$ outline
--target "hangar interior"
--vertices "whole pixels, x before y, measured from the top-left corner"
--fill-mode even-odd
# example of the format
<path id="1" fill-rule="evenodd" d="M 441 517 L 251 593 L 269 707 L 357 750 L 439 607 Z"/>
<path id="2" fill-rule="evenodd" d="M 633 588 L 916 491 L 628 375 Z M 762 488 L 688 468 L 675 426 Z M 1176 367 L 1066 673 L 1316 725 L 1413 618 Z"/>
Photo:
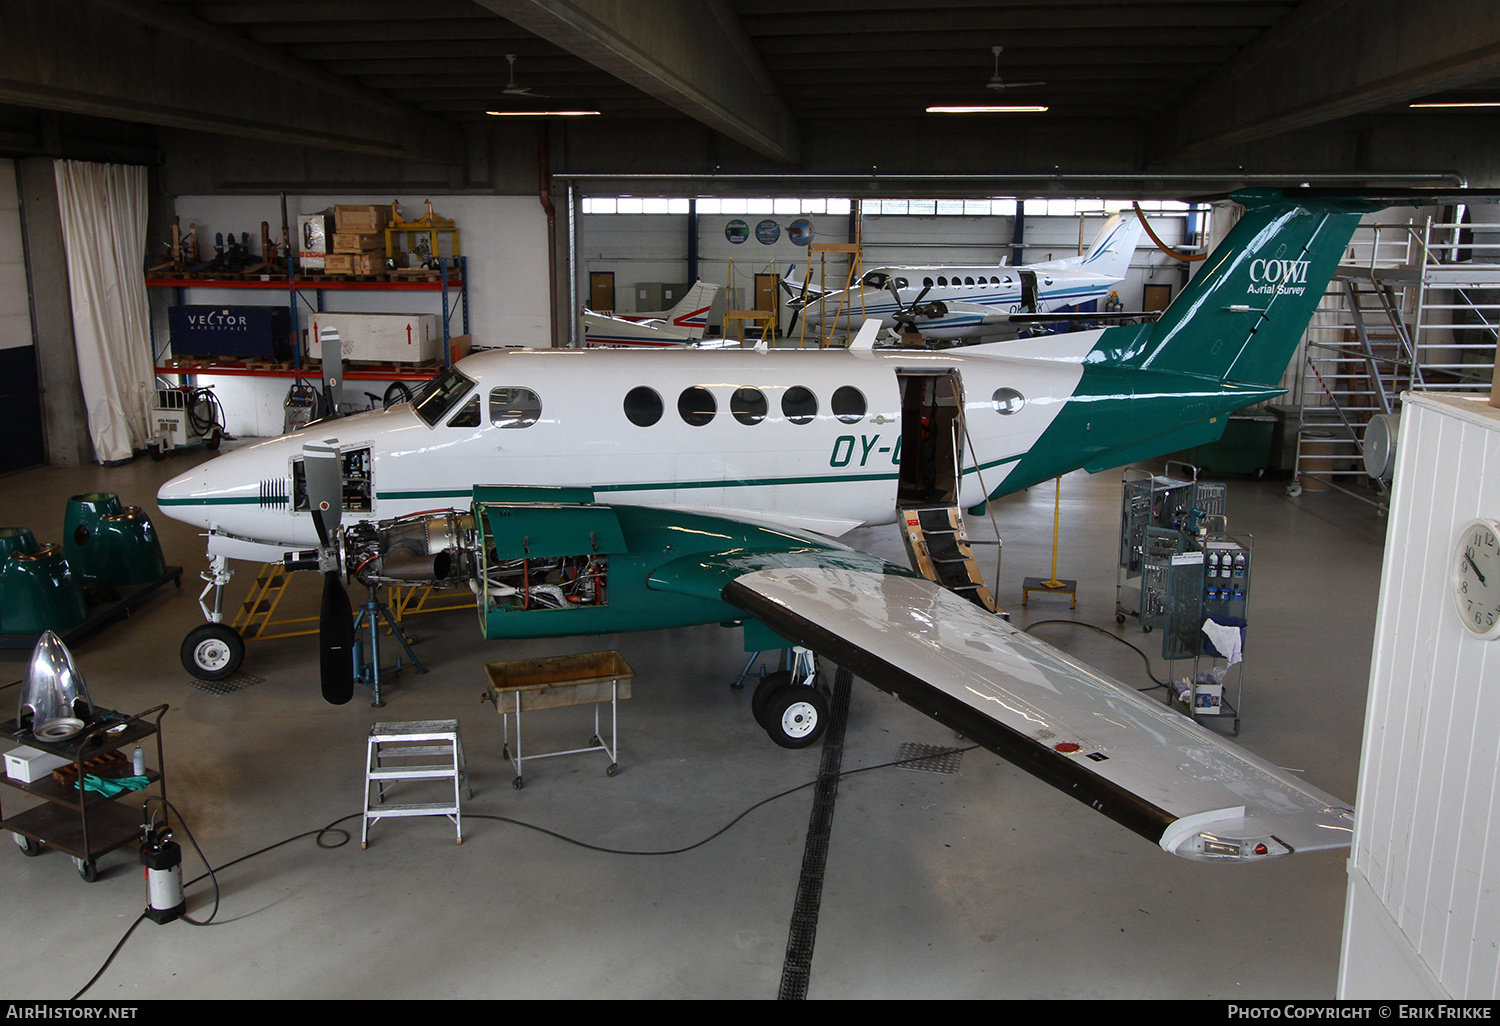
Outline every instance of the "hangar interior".
<path id="1" fill-rule="evenodd" d="M 277 998 L 1493 998 L 1500 989 L 1492 879 L 1497 708 L 1486 639 L 1454 622 L 1447 595 L 1451 534 L 1500 508 L 1484 445 L 1495 349 L 1494 114 L 1500 20 L 1480 4 L 1348 0 L 944 3 L 742 0 L 617 5 L 564 0 L 71 0 L 4 4 L 14 58 L 0 94 L 0 408 L 12 430 L 0 466 L 6 524 L 62 544 L 70 498 L 108 492 L 149 515 L 174 578 L 68 644 L 94 703 L 129 714 L 164 706 L 156 760 L 183 859 L 186 919 L 150 922 L 135 843 L 83 860 L 19 833 L 4 871 L 23 910 L 0 925 L 18 958 L 0 972 L 8 994 L 34 999 Z M 1232 867 L 1177 858 L 858 678 L 821 744 L 794 750 L 772 744 L 751 713 L 756 681 L 779 663 L 722 626 L 485 642 L 468 608 L 403 610 L 416 669 L 386 634 L 380 708 L 363 683 L 345 706 L 320 699 L 316 576 L 294 574 L 277 611 L 290 636 L 249 639 L 236 672 L 215 682 L 188 672 L 182 640 L 203 622 L 204 539 L 156 505 L 166 481 L 282 433 L 321 318 L 442 313 L 439 366 L 349 374 L 343 413 L 388 401 L 395 384 L 417 389 L 463 348 L 577 348 L 605 276 L 616 314 L 666 309 L 696 278 L 718 285 L 707 335 L 755 332 L 775 310 L 774 348 L 839 348 L 799 327 L 788 295 L 882 266 L 1029 265 L 1081 255 L 1112 209 L 1141 207 L 1148 226 L 1111 298 L 1126 311 L 1158 310 L 1188 284 L 1237 216 L 1226 195 L 1248 187 L 1436 198 L 1368 213 L 1343 262 L 1365 270 L 1331 286 L 1272 401 L 1238 413 L 1255 456 L 1206 445 L 1014 490 L 964 514 L 980 573 L 1013 624 L 1130 688 L 1161 699 L 1167 639 L 1131 615 L 1120 540 L 1131 482 L 1195 475 L 1224 487 L 1227 529 L 1254 541 L 1255 608 L 1233 720 L 1233 743 L 1357 808 L 1354 846 Z M 395 199 L 403 223 L 452 221 L 423 277 L 288 285 L 286 268 L 217 276 L 208 264 L 243 233 L 264 264 L 260 231 L 301 253 L 299 217 L 339 207 L 387 212 Z M 567 747 L 604 732 L 617 748 L 540 761 L 517 787 L 518 728 L 486 698 L 486 664 L 618 651 L 634 674 L 614 732 L 580 706 L 527 714 L 527 745 Z M 456 825 L 442 815 L 377 821 L 359 844 L 367 741 L 375 724 L 458 720 L 471 790 Z M 173 308 L 289 308 L 304 333 L 291 367 L 174 361 Z M 212 389 L 213 428 L 163 451 L 98 411 L 99 372 L 112 381 Z M 85 231 L 96 243 L 129 240 L 99 293 L 85 295 L 72 201 L 85 168 L 133 168 L 131 223 Z M 1372 424 L 1393 432 L 1405 388 L 1435 393 L 1381 475 L 1362 462 Z M 849 529 L 838 541 L 905 567 L 909 552 L 893 523 Z M 98 318 L 113 294 L 134 296 L 129 333 Z M 244 562 L 224 590 L 226 621 L 257 574 Z M 32 647 L 7 643 L 5 680 L 26 676 Z M 197 271 L 168 245 L 191 228 L 200 246 Z M 13 785 L 0 791 L 0 816 L 37 801 Z M 1062 578 L 1070 593 L 1023 591 L 1028 578 Z M 1380 349 L 1393 324 L 1408 334 L 1404 358 Z M 938 114 L 927 107 L 999 105 L 1036 109 Z"/>

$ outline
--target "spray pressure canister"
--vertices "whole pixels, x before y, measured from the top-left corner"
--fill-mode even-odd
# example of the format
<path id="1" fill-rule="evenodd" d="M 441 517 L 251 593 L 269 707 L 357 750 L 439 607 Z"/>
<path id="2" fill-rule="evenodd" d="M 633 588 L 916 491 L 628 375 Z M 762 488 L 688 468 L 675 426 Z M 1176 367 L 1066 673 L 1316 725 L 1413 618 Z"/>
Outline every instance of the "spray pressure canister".
<path id="1" fill-rule="evenodd" d="M 181 872 L 181 848 L 171 840 L 169 831 L 157 832 L 147 826 L 141 849 L 141 861 L 145 869 L 148 899 L 145 915 L 159 925 L 181 917 L 185 911 Z"/>

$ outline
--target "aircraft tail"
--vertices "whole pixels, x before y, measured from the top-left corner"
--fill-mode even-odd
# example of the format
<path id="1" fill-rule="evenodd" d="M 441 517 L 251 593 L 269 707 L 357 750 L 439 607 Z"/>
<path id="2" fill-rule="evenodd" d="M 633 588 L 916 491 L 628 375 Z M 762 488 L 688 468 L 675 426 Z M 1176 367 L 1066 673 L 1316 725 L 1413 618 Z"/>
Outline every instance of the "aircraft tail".
<path id="1" fill-rule="evenodd" d="M 1140 218 L 1133 211 L 1112 215 L 1103 225 L 1090 246 L 1088 253 L 1072 262 L 1075 268 L 1122 280 L 1126 275 L 1143 230 Z"/>
<path id="2" fill-rule="evenodd" d="M 666 318 L 672 326 L 687 329 L 687 339 L 700 339 L 706 329 L 709 311 L 720 288 L 717 283 L 709 283 L 699 279 L 688 290 L 682 299 L 667 312 Z"/>
<path id="3" fill-rule="evenodd" d="M 1384 204 L 1352 198 L 1300 197 L 1272 189 L 1254 189 L 1232 195 L 1246 210 L 1229 234 L 1156 323 L 1108 330 L 1108 362 L 1137 369 L 1198 376 L 1245 385 L 1274 386 L 1279 382 L 1364 213 L 1382 208 Z"/>

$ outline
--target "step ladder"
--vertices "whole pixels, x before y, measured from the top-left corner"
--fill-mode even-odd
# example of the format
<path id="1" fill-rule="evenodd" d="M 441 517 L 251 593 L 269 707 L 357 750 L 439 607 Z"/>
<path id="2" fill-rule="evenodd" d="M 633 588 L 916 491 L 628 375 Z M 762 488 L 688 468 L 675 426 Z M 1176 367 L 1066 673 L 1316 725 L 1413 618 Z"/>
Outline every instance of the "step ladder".
<path id="1" fill-rule="evenodd" d="M 373 725 L 368 738 L 365 780 L 365 804 L 361 833 L 361 848 L 367 848 L 368 827 L 381 818 L 442 815 L 454 822 L 458 843 L 462 844 L 462 836 L 459 789 L 461 784 L 468 797 L 472 796 L 456 719 L 378 723 Z M 384 804 L 386 783 L 399 780 L 414 781 L 452 780 L 452 801 Z M 404 761 L 418 758 L 425 760 L 418 765 Z"/>
<path id="2" fill-rule="evenodd" d="M 928 579 L 967 599 L 990 612 L 997 612 L 997 606 L 981 575 L 958 507 L 941 507 L 919 508 L 914 507 L 901 509 L 903 538 L 913 569 Z"/>

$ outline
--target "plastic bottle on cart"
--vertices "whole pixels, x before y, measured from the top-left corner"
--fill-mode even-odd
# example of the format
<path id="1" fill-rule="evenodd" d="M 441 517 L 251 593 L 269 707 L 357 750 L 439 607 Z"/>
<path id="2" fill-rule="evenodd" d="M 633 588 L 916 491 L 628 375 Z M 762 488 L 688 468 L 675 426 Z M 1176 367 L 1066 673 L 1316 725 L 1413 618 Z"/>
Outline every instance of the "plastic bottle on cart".
<path id="1" fill-rule="evenodd" d="M 1208 563 L 1208 578 L 1214 578 L 1218 576 L 1220 565 L 1220 555 L 1217 551 L 1209 552 Z"/>
<path id="2" fill-rule="evenodd" d="M 1244 578 L 1246 574 L 1247 564 L 1247 560 L 1245 555 L 1242 551 L 1234 557 L 1233 569 L 1235 578 Z"/>

